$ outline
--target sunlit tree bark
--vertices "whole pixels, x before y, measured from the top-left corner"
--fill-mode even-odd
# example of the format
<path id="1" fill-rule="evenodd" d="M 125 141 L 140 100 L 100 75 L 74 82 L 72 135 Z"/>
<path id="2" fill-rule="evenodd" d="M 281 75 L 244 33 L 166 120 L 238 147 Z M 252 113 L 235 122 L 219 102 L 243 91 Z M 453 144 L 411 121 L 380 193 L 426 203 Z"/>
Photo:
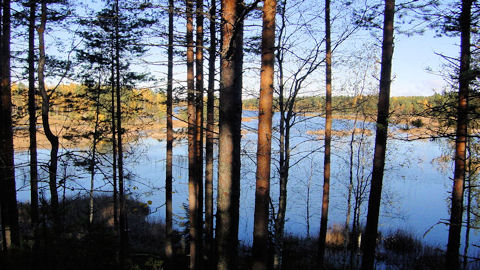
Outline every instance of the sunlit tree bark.
<path id="1" fill-rule="evenodd" d="M 273 94 L 274 90 L 273 85 L 275 56 L 274 52 L 275 40 L 275 28 L 276 0 L 265 0 L 263 7 L 263 16 L 261 68 L 258 133 L 257 158 L 256 185 L 254 222 L 253 243 L 253 265 L 252 269 L 262 269 L 266 270 L 268 266 L 268 234 L 270 190 L 271 145 L 272 133 L 273 99 Z"/>
<path id="2" fill-rule="evenodd" d="M 372 176 L 368 206 L 367 221 L 365 231 L 365 236 L 362 240 L 362 244 L 363 256 L 361 269 L 366 270 L 373 269 L 374 265 L 376 243 L 382 188 L 383 177 L 385 162 L 385 157 L 387 142 L 390 91 L 393 49 L 394 19 L 395 0 L 385 0 L 382 52 L 381 67 L 380 84 L 376 130 L 375 148 L 374 152 Z"/>
<path id="3" fill-rule="evenodd" d="M 466 166 L 466 145 L 468 133 L 468 109 L 469 87 L 472 77 L 470 69 L 470 57 L 471 59 L 470 44 L 471 12 L 472 0 L 462 0 L 462 8 L 459 21 L 459 25 L 461 34 L 461 43 L 459 79 L 459 85 L 457 115 L 457 121 L 455 147 L 454 171 L 450 223 L 446 257 L 447 269 L 460 269 L 459 258 L 459 253 L 463 215 L 463 207 L 464 185 Z"/>
<path id="4" fill-rule="evenodd" d="M 332 116 L 332 88 L 331 63 L 332 59 L 330 30 L 330 0 L 325 0 L 325 26 L 326 56 L 325 60 L 326 64 L 326 96 L 325 109 L 326 113 L 325 120 L 325 138 L 324 161 L 324 180 L 322 202 L 321 220 L 319 237 L 318 260 L 318 266 L 323 268 L 328 220 L 329 194 L 330 188 L 330 162 L 331 140 Z"/>
<path id="5" fill-rule="evenodd" d="M 198 190 L 196 172 L 197 174 L 196 165 L 196 123 L 195 89 L 194 72 L 194 52 L 193 29 L 193 0 L 186 0 L 186 7 L 187 29 L 186 35 L 187 53 L 187 100 L 188 104 L 187 108 L 188 116 L 188 173 L 189 199 L 189 214 L 190 226 L 189 230 L 190 236 L 190 258 L 189 269 L 197 269 L 198 257 L 197 243 L 199 235 L 197 231 L 198 199 Z"/>
<path id="6" fill-rule="evenodd" d="M 243 22 L 240 18 L 244 7 L 242 0 L 222 0 L 222 25 L 221 80 L 219 117 L 219 152 L 218 175 L 218 186 L 216 240 L 217 262 L 217 269 L 221 270 L 228 269 L 235 269 L 237 265 L 239 206 L 240 184 L 240 142 L 241 138 L 242 88 L 243 44 Z"/>

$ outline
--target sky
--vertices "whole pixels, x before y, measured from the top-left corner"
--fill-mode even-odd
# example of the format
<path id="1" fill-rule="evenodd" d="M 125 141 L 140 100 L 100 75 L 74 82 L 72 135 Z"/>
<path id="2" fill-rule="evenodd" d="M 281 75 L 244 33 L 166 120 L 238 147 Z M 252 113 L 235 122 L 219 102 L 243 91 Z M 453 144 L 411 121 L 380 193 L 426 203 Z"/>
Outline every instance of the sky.
<path id="1" fill-rule="evenodd" d="M 459 54 L 459 38 L 444 37 L 440 38 L 434 37 L 434 33 L 428 32 L 422 35 L 407 36 L 399 34 L 395 35 L 395 48 L 393 58 L 393 81 L 391 87 L 391 96 L 426 96 L 441 92 L 446 84 L 443 78 L 439 75 L 443 70 L 444 61 L 437 53 L 444 54 L 456 58 Z M 164 48 L 151 50 L 147 55 L 154 59 L 165 58 Z M 154 76 L 161 77 L 165 77 L 164 67 L 148 67 Z M 186 66 L 182 65 L 176 67 L 176 72 L 179 76 L 179 80 L 182 81 L 186 70 Z M 314 88 L 322 88 L 323 68 L 320 68 L 319 79 L 316 80 Z M 84 0 L 83 4 L 98 7 L 99 10 L 101 5 L 98 1 Z M 256 82 L 249 85 L 244 84 L 246 91 L 250 90 L 256 92 L 258 83 Z M 181 31 L 183 25 L 181 24 L 177 26 Z M 55 46 L 48 46 L 51 49 Z M 368 33 L 364 38 L 368 38 Z"/>
<path id="2" fill-rule="evenodd" d="M 394 80 L 391 86 L 391 96 L 426 96 L 441 92 L 446 84 L 444 80 L 439 74 L 445 69 L 443 58 L 435 53 L 443 54 L 452 57 L 457 57 L 459 54 L 459 38 L 443 37 L 437 38 L 430 32 L 423 35 L 417 35 L 410 37 L 398 35 L 396 36 L 393 60 L 393 72 Z M 427 72 L 427 67 L 431 70 Z"/>

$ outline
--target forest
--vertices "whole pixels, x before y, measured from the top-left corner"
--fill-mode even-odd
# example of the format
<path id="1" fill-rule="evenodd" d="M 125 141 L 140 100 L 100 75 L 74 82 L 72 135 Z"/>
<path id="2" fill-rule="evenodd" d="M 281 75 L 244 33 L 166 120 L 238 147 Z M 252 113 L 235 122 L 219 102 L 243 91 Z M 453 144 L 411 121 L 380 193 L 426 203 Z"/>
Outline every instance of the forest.
<path id="1" fill-rule="evenodd" d="M 123 269 L 127 270 L 218 269 L 284 270 L 289 269 L 480 269 L 480 3 L 475 0 L 355 1 L 265 0 L 0 0 L 0 269 Z M 454 54 L 434 52 L 442 65 L 422 67 L 442 82 L 410 89 L 394 90 L 397 80 L 416 80 L 395 67 L 410 61 L 396 56 L 401 38 L 431 37 L 431 44 L 417 44 L 408 52 L 417 57 L 424 46 L 435 50 L 443 39 L 455 46 Z"/>

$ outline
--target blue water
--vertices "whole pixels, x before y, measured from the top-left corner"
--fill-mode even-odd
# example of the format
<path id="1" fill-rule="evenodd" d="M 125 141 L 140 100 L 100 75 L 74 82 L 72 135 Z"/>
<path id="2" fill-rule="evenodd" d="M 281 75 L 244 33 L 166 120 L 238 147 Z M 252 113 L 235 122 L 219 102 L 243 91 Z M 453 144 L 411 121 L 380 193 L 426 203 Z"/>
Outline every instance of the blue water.
<path id="1" fill-rule="evenodd" d="M 436 224 L 449 218 L 448 200 L 453 170 L 450 164 L 443 164 L 435 161 L 448 150 L 448 144 L 445 140 L 430 141 L 426 140 L 410 141 L 392 139 L 388 141 L 386 168 L 379 229 L 385 232 L 401 229 L 410 231 L 425 242 L 443 248 L 447 247 L 448 227 L 443 224 Z M 318 233 L 320 221 L 320 209 L 323 180 L 323 140 L 318 140 L 317 135 L 309 135 L 306 131 L 323 129 L 324 119 L 320 117 L 298 117 L 299 123 L 292 128 L 292 164 L 297 163 L 290 170 L 288 186 L 287 219 L 285 228 L 288 233 L 306 236 L 307 185 L 310 180 L 310 233 L 313 237 Z M 125 167 L 129 177 L 126 187 L 129 195 L 145 202 L 151 202 L 149 220 L 164 218 L 165 142 L 149 138 L 145 138 L 127 148 Z M 239 238 L 246 244 L 252 244 L 253 218 L 255 185 L 256 133 L 250 132 L 242 136 L 242 171 Z M 346 213 L 347 191 L 349 172 L 348 162 L 350 137 L 334 137 L 332 143 L 332 159 L 331 200 L 329 216 L 329 225 L 344 224 Z M 187 145 L 185 141 L 176 141 L 174 148 L 174 182 L 173 207 L 175 223 L 178 227 L 186 213 L 183 206 L 187 203 L 188 195 Z M 84 196 L 89 188 L 90 177 L 86 171 L 72 165 L 64 167 L 59 163 L 59 179 L 66 178 L 68 188 L 65 192 L 67 196 Z M 16 153 L 18 200 L 29 201 L 28 178 L 28 152 Z M 274 206 L 278 200 L 278 174 L 275 169 L 278 162 L 278 132 L 273 143 L 273 152 L 271 196 Z M 374 135 L 365 137 L 362 163 L 363 162 L 367 176 L 371 169 Z M 96 179 L 96 194 L 111 194 L 111 184 L 100 173 Z M 333 130 L 352 130 L 353 120 L 337 120 L 333 121 Z M 258 125 L 257 119 L 243 123 L 243 129 L 252 130 Z M 39 160 L 48 160 L 48 150 L 39 150 Z M 256 112 L 244 110 L 243 117 L 257 116 Z M 471 240 L 472 244 L 480 240 L 478 232 L 474 232 Z M 479 248 L 470 248 L 471 255 L 480 254 Z M 48 197 L 47 183 L 42 183 L 44 194 Z M 374 123 L 364 123 L 366 128 L 374 130 Z M 274 115 L 274 124 L 279 122 L 279 113 Z M 366 215 L 367 200 L 365 201 L 362 214 Z M 46 179 L 45 171 L 40 176 Z"/>

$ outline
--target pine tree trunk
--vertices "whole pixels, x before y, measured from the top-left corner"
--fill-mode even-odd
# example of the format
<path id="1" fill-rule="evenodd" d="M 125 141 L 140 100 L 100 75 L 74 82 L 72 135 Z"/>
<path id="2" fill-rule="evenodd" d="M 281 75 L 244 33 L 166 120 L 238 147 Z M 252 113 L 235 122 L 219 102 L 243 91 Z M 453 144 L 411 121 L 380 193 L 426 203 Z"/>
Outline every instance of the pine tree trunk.
<path id="1" fill-rule="evenodd" d="M 51 206 L 51 212 L 53 217 L 55 229 L 57 233 L 61 231 L 61 224 L 58 204 L 57 177 L 57 166 L 58 158 L 59 140 L 57 136 L 52 133 L 49 122 L 50 98 L 45 88 L 45 81 L 44 77 L 45 67 L 45 49 L 44 34 L 47 17 L 47 4 L 46 0 L 41 0 L 41 23 L 37 30 L 39 37 L 39 53 L 38 74 L 39 88 L 42 98 L 42 123 L 45 134 L 51 145 L 49 171 L 49 182 Z"/>
<path id="2" fill-rule="evenodd" d="M 127 220 L 126 205 L 125 201 L 124 188 L 123 156 L 123 146 L 122 137 L 123 133 L 122 124 L 121 97 L 120 72 L 120 62 L 119 31 L 119 1 L 117 0 L 115 2 L 115 65 L 116 79 L 115 86 L 117 103 L 116 101 L 117 112 L 116 116 L 117 124 L 117 136 L 118 158 L 118 177 L 119 193 L 120 231 L 120 259 L 121 267 L 125 268 L 125 261 L 128 254 L 128 233 L 126 224 Z"/>
<path id="3" fill-rule="evenodd" d="M 323 268 L 328 220 L 329 195 L 330 187 L 330 161 L 332 117 L 332 106 L 331 102 L 332 96 L 331 56 L 332 58 L 330 31 L 330 0 L 325 0 L 325 26 L 326 32 L 325 36 L 326 44 L 326 99 L 325 108 L 326 112 L 325 123 L 325 139 L 324 162 L 324 180 L 322 202 L 322 208 L 320 230 L 319 237 L 318 260 L 318 266 Z"/>
<path id="4" fill-rule="evenodd" d="M 274 89 L 273 85 L 275 56 L 274 52 L 275 40 L 275 26 L 276 0 L 265 0 L 263 7 L 263 15 L 261 67 L 258 133 L 257 158 L 256 185 L 254 222 L 253 243 L 253 265 L 252 269 L 266 270 L 268 266 L 268 257 L 269 253 L 268 236 L 270 189 L 271 153 L 272 126 L 273 108 L 273 95 Z"/>
<path id="5" fill-rule="evenodd" d="M 196 81 L 196 95 L 195 106 L 196 114 L 195 118 L 196 122 L 195 129 L 196 127 L 195 136 L 195 159 L 196 181 L 195 179 L 197 206 L 196 225 L 197 235 L 196 242 L 197 258 L 197 264 L 199 268 L 202 268 L 202 257 L 203 223 L 203 93 L 204 89 L 203 68 L 203 39 L 204 35 L 203 24 L 204 20 L 203 13 L 203 0 L 196 0 L 196 59 L 195 63 Z"/>
<path id="6" fill-rule="evenodd" d="M 464 185 L 466 166 L 466 144 L 468 133 L 468 108 L 469 86 L 472 79 L 470 68 L 470 42 L 471 12 L 472 0 L 462 0 L 462 10 L 460 16 L 459 24 L 461 33 L 461 41 L 460 45 L 461 49 L 460 59 L 459 82 L 459 86 L 457 114 L 456 141 L 454 165 L 454 182 L 452 192 L 452 197 L 450 223 L 448 240 L 446 257 L 447 269 L 460 269 L 459 258 L 459 252 L 461 235 L 463 212 L 463 205 Z"/>
<path id="7" fill-rule="evenodd" d="M 13 247 L 18 247 L 20 243 L 19 235 L 18 212 L 17 207 L 15 183 L 14 160 L 13 135 L 12 118 L 11 84 L 10 71 L 10 0 L 2 0 L 1 12 L 3 13 L 1 17 L 2 23 L 0 46 L 0 99 L 0 181 L 1 218 L 2 224 L 3 246 L 6 251 Z"/>
<path id="8" fill-rule="evenodd" d="M 374 268 L 376 242 L 381 198 L 383 177 L 385 162 L 385 157 L 387 142 L 390 91 L 393 48 L 394 18 L 395 0 L 385 0 L 382 53 L 380 84 L 376 130 L 375 148 L 374 153 L 372 176 L 368 208 L 367 221 L 365 231 L 365 236 L 362 240 L 363 259 L 361 269 L 364 270 L 370 270 Z"/>
<path id="9" fill-rule="evenodd" d="M 28 95 L 29 128 L 29 138 L 30 142 L 29 146 L 30 158 L 30 182 L 31 194 L 31 220 L 34 237 L 34 253 L 38 252 L 39 244 L 38 232 L 39 224 L 38 186 L 37 149 L 37 141 L 36 137 L 37 131 L 36 124 L 37 126 L 35 92 L 35 61 L 34 57 L 35 43 L 35 29 L 36 7 L 36 0 L 30 0 L 29 19 L 29 38 L 28 61 L 29 90 Z"/>
<path id="10" fill-rule="evenodd" d="M 214 171 L 213 166 L 214 159 L 213 155 L 214 141 L 214 99 L 215 71 L 216 49 L 216 27 L 215 23 L 216 9 L 216 1 L 212 0 L 210 10 L 210 37 L 209 60 L 208 96 L 207 101 L 207 115 L 206 138 L 206 150 L 205 189 L 205 225 L 206 251 L 208 260 L 206 269 L 213 269 L 214 263 L 214 254 L 213 249 L 214 245 L 213 230 L 213 175 Z"/>
<path id="11" fill-rule="evenodd" d="M 112 147 L 112 172 L 113 194 L 113 207 L 114 229 L 117 234 L 119 231 L 118 206 L 118 200 L 117 167 L 117 142 L 116 135 L 117 131 L 116 124 L 116 117 L 115 110 L 116 112 L 115 93 L 115 69 L 114 38 L 112 34 L 111 67 L 111 127 L 111 131 L 112 139 L 111 137 Z"/>
<path id="12" fill-rule="evenodd" d="M 196 117 L 195 94 L 194 69 L 194 53 L 193 30 L 193 0 L 186 0 L 187 34 L 186 32 L 187 52 L 187 94 L 188 128 L 188 165 L 189 207 L 189 216 L 190 226 L 189 230 L 190 236 L 190 241 L 189 245 L 190 249 L 190 258 L 189 269 L 197 269 L 198 265 L 198 260 L 197 239 L 198 235 L 197 228 L 197 219 L 198 211 L 197 207 L 198 201 L 198 190 L 196 172 L 197 174 L 196 165 L 197 159 L 196 150 Z"/>
<path id="13" fill-rule="evenodd" d="M 95 113 L 95 119 L 93 139 L 92 153 L 92 157 L 90 163 L 90 167 L 91 173 L 89 199 L 89 224 L 91 225 L 93 224 L 94 210 L 94 189 L 95 173 L 96 161 L 96 157 L 98 138 L 99 119 L 100 113 L 100 90 L 101 92 L 100 85 L 100 81 L 96 90 L 97 91 L 96 95 L 95 104 L 96 108 Z"/>
<path id="14" fill-rule="evenodd" d="M 217 215 L 216 238 L 217 270 L 235 269 L 237 266 L 239 211 L 240 181 L 240 168 L 241 164 L 240 155 L 241 129 L 242 99 L 243 36 L 243 21 L 239 18 L 243 10 L 243 0 L 222 0 L 222 51 L 220 103 L 219 120 L 219 150 Z"/>
<path id="15" fill-rule="evenodd" d="M 173 108 L 172 98 L 173 86 L 173 33 L 174 27 L 173 22 L 174 0 L 169 0 L 169 23 L 168 30 L 169 28 L 168 39 L 168 63 L 167 86 L 167 136 L 166 159 L 166 178 L 165 182 L 166 194 L 166 237 L 165 252 L 167 263 L 167 269 L 172 269 L 171 265 L 173 256 L 173 239 L 172 216 L 172 193 L 173 171 L 173 124 L 172 120 Z"/>

